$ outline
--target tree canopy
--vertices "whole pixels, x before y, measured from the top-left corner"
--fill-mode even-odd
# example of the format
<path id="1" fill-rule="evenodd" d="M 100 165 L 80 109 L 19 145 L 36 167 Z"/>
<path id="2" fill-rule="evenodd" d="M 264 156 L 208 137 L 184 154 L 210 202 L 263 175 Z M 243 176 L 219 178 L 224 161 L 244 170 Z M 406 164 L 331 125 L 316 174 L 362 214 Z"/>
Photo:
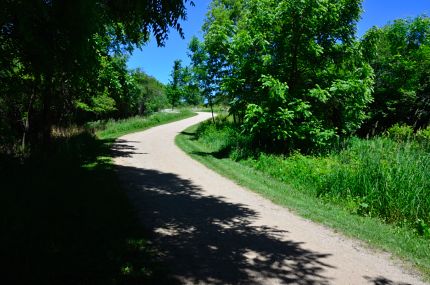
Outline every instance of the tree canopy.
<path id="1" fill-rule="evenodd" d="M 413 126 L 417 129 L 427 126 L 430 122 L 430 18 L 423 16 L 412 19 L 399 19 L 381 28 L 372 28 L 365 35 L 362 42 L 366 52 L 366 57 L 375 71 L 374 101 L 370 109 L 370 118 L 364 127 L 363 132 L 370 131 L 378 133 L 396 124 L 407 124 Z"/>
<path id="2" fill-rule="evenodd" d="M 76 108 L 98 112 L 102 110 L 113 110 L 113 100 L 108 100 L 104 94 L 113 91 L 112 96 L 117 97 L 116 104 L 117 115 L 125 116 L 130 114 L 124 98 L 128 84 L 126 75 L 117 68 L 124 63 L 114 55 L 142 46 L 152 33 L 159 45 L 163 45 L 171 28 L 183 35 L 178 21 L 186 16 L 186 1 L 178 0 L 167 1 L 159 0 L 150 1 L 138 0 L 125 1 L 87 0 L 57 0 L 47 1 L 43 0 L 29 1 L 6 0 L 0 4 L 0 74 L 0 103 L 2 107 L 0 114 L 0 132 L 14 141 L 23 133 L 23 141 L 27 133 L 34 145 L 48 142 L 52 125 L 74 120 Z M 119 85 L 124 92 L 114 95 Z M 107 79 L 111 75 L 116 78 Z"/>

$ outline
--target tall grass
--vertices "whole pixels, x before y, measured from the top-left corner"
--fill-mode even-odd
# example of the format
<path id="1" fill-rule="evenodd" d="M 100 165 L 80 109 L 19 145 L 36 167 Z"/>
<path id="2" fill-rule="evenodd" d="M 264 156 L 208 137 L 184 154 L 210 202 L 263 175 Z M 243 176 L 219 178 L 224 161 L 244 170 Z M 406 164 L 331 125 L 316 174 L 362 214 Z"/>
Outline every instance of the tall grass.
<path id="1" fill-rule="evenodd" d="M 368 140 L 354 139 L 350 141 L 348 147 L 339 153 L 321 157 L 304 156 L 300 154 L 284 157 L 262 154 L 256 159 L 249 159 L 243 162 L 274 177 L 328 201 L 342 205 L 352 212 L 357 214 L 369 216 L 377 216 L 389 223 L 407 224 L 412 226 L 424 234 L 425 229 L 430 220 L 430 154 L 417 147 L 415 143 L 404 143 L 396 142 L 388 138 L 381 137 Z"/>
<path id="2" fill-rule="evenodd" d="M 318 186 L 318 196 L 330 196 L 336 199 L 355 199 L 356 212 L 366 215 L 378 216 L 391 223 L 405 223 L 413 224 L 422 220 L 430 222 L 430 153 L 423 150 L 416 144 L 412 142 L 397 142 L 388 138 L 381 137 L 368 140 L 354 139 L 346 149 L 331 158 L 337 161 L 324 177 L 324 181 Z"/>
<path id="3" fill-rule="evenodd" d="M 320 198 L 324 201 L 342 206 L 352 213 L 366 216 L 377 217 L 386 222 L 409 227 L 421 235 L 430 236 L 430 153 L 426 136 L 420 131 L 417 136 L 402 135 L 406 129 L 394 130 L 385 136 L 368 139 L 353 138 L 346 142 L 344 147 L 340 150 L 334 150 L 325 155 L 306 156 L 299 153 L 295 153 L 287 156 L 260 153 L 256 155 L 255 151 L 249 150 L 250 145 L 246 141 L 230 123 L 219 120 L 217 125 L 204 124 L 198 129 L 197 134 L 199 142 L 205 145 L 213 154 L 227 156 L 242 163 L 290 185 L 299 190 Z"/>

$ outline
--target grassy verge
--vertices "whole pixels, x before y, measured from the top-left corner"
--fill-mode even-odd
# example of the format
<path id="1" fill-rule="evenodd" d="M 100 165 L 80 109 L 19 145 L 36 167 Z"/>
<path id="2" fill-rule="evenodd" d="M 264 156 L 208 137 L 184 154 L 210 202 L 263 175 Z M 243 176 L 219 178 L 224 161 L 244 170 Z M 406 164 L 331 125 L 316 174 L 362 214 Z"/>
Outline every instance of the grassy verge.
<path id="1" fill-rule="evenodd" d="M 216 105 L 217 106 L 213 106 L 213 112 L 218 114 L 223 113 L 227 113 L 228 107 L 224 106 Z M 192 110 L 194 110 L 200 112 L 210 112 L 212 111 L 210 107 L 208 106 L 200 106 L 202 107 L 197 107 Z"/>
<path id="2" fill-rule="evenodd" d="M 370 216 L 362 216 L 353 214 L 343 206 L 318 197 L 313 189 L 304 190 L 296 183 L 291 183 L 287 180 L 277 179 L 272 175 L 256 169 L 255 162 L 244 160 L 238 162 L 230 159 L 228 155 L 223 154 L 223 150 L 229 143 L 224 141 L 230 137 L 228 135 L 220 141 L 213 138 L 206 138 L 210 143 L 198 137 L 196 133 L 198 126 L 193 126 L 185 131 L 176 138 L 176 143 L 187 153 L 210 168 L 246 187 L 257 192 L 276 203 L 285 206 L 304 217 L 333 228 L 348 236 L 363 240 L 373 247 L 387 251 L 392 253 L 421 271 L 426 279 L 430 278 L 430 240 L 416 234 L 407 227 L 394 226 L 384 223 L 381 219 Z"/>
<path id="3" fill-rule="evenodd" d="M 164 279 L 165 273 L 164 267 L 154 262 L 154 253 L 131 205 L 116 176 L 115 168 L 112 163 L 110 147 L 115 137 L 125 133 L 184 118 L 184 113 L 172 115 L 163 114 L 153 116 L 147 120 L 140 120 L 141 124 L 130 124 L 128 120 L 110 124 L 109 128 L 98 137 L 88 132 L 61 133 L 54 138 L 48 155 L 35 153 L 24 161 L 6 156 L 0 156 L 0 270 L 4 284 L 139 284 L 156 283 Z"/>
<path id="4" fill-rule="evenodd" d="M 388 223 L 408 227 L 413 231 L 430 239 L 430 230 L 428 225 L 430 221 L 430 183 L 429 179 L 430 167 L 430 153 L 413 141 L 409 142 L 398 142 L 386 137 L 377 137 L 367 140 L 355 138 L 348 141 L 346 146 L 339 151 L 324 155 L 316 156 L 307 156 L 297 153 L 287 157 L 275 155 L 260 154 L 257 158 L 248 158 L 243 162 L 282 181 L 292 184 L 294 187 L 332 203 L 338 204 L 355 214 L 367 216 L 378 217 Z"/>
<path id="5" fill-rule="evenodd" d="M 173 113 L 162 112 L 156 113 L 146 117 L 142 117 L 138 116 L 126 119 L 114 121 L 115 120 L 104 121 L 106 122 L 101 121 L 95 122 L 88 124 L 88 127 L 94 130 L 99 138 L 106 139 L 113 139 L 126 134 L 143 130 L 152 127 L 183 119 L 195 115 L 192 111 L 186 109 L 182 109 L 177 113 Z"/>

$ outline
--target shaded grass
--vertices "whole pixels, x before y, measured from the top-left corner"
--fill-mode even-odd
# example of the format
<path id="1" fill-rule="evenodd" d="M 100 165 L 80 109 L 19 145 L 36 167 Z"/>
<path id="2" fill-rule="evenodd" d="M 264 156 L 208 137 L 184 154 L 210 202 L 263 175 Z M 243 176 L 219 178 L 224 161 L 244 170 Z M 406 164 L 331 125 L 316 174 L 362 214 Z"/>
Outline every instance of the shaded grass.
<path id="1" fill-rule="evenodd" d="M 147 281 L 152 272 L 149 262 L 151 254 L 148 247 L 136 247 L 135 244 L 145 244 L 146 240 L 124 192 L 122 191 L 109 158 L 109 145 L 104 141 L 97 140 L 94 136 L 85 133 L 65 140 L 58 140 L 53 143 L 54 148 L 49 157 L 35 155 L 24 163 L 16 161 L 2 161 L 1 178 L 2 183 L 0 207 L 1 216 L 0 225 L 1 230 L 0 243 L 2 279 L 7 284 L 130 284 Z M 126 275 L 124 269 L 132 265 L 139 271 Z"/>
<path id="2" fill-rule="evenodd" d="M 212 169 L 246 187 L 261 194 L 275 203 L 285 206 L 302 216 L 336 229 L 348 236 L 360 239 L 372 246 L 390 252 L 418 268 L 428 280 L 430 276 L 430 241 L 417 235 L 407 227 L 394 226 L 386 224 L 383 220 L 369 216 L 362 216 L 353 214 L 347 208 L 327 200 L 318 198 L 317 189 L 302 190 L 307 187 L 305 181 L 294 180 L 294 175 L 300 175 L 301 179 L 310 179 L 305 175 L 298 173 L 293 173 L 288 177 L 282 179 L 276 174 L 268 173 L 267 169 L 273 169 L 273 165 L 261 165 L 260 170 L 256 169 L 255 162 L 251 160 L 238 162 L 231 159 L 228 155 L 220 156 L 220 151 L 227 146 L 215 141 L 215 134 L 201 139 L 196 134 L 198 126 L 193 126 L 175 138 L 177 145 L 192 157 Z M 325 161 L 326 167 L 326 171 L 331 168 L 330 162 Z M 298 169 L 299 173 L 304 169 Z M 230 153 L 234 153 L 234 148 Z"/>
<path id="3" fill-rule="evenodd" d="M 115 137 L 127 131 L 133 131 L 180 119 L 193 114 L 184 112 L 179 114 L 156 116 L 142 124 L 128 124 L 128 120 L 120 122 L 101 135 L 103 139 L 88 132 L 82 132 L 58 136 L 53 140 L 49 155 L 33 153 L 31 157 L 21 160 L 8 156 L 0 156 L 0 267 L 1 279 L 4 284 L 153 284 L 168 283 L 164 267 L 156 262 L 156 253 L 150 245 L 125 192 L 120 185 L 112 160 L 111 146 Z M 126 126 L 120 125 L 126 122 Z"/>

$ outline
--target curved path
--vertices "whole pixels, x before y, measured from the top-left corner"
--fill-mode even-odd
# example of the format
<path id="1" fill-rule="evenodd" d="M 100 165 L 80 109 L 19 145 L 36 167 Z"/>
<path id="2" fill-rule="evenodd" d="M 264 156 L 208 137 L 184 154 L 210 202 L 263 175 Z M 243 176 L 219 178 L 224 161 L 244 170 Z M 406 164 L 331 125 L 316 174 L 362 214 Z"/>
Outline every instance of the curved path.
<path id="1" fill-rule="evenodd" d="M 160 259 L 168 264 L 174 281 L 180 284 L 366 284 L 384 285 L 425 284 L 418 278 L 405 271 L 391 260 L 388 254 L 372 252 L 362 247 L 359 242 L 348 239 L 324 227 L 299 217 L 208 169 L 185 154 L 174 143 L 174 137 L 181 131 L 187 127 L 210 117 L 209 113 L 199 113 L 197 116 L 137 133 L 127 135 L 120 138 L 114 148 L 116 155 L 115 161 L 121 178 L 129 191 L 129 196 L 139 213 L 142 223 L 151 231 L 154 244 L 160 252 Z"/>

